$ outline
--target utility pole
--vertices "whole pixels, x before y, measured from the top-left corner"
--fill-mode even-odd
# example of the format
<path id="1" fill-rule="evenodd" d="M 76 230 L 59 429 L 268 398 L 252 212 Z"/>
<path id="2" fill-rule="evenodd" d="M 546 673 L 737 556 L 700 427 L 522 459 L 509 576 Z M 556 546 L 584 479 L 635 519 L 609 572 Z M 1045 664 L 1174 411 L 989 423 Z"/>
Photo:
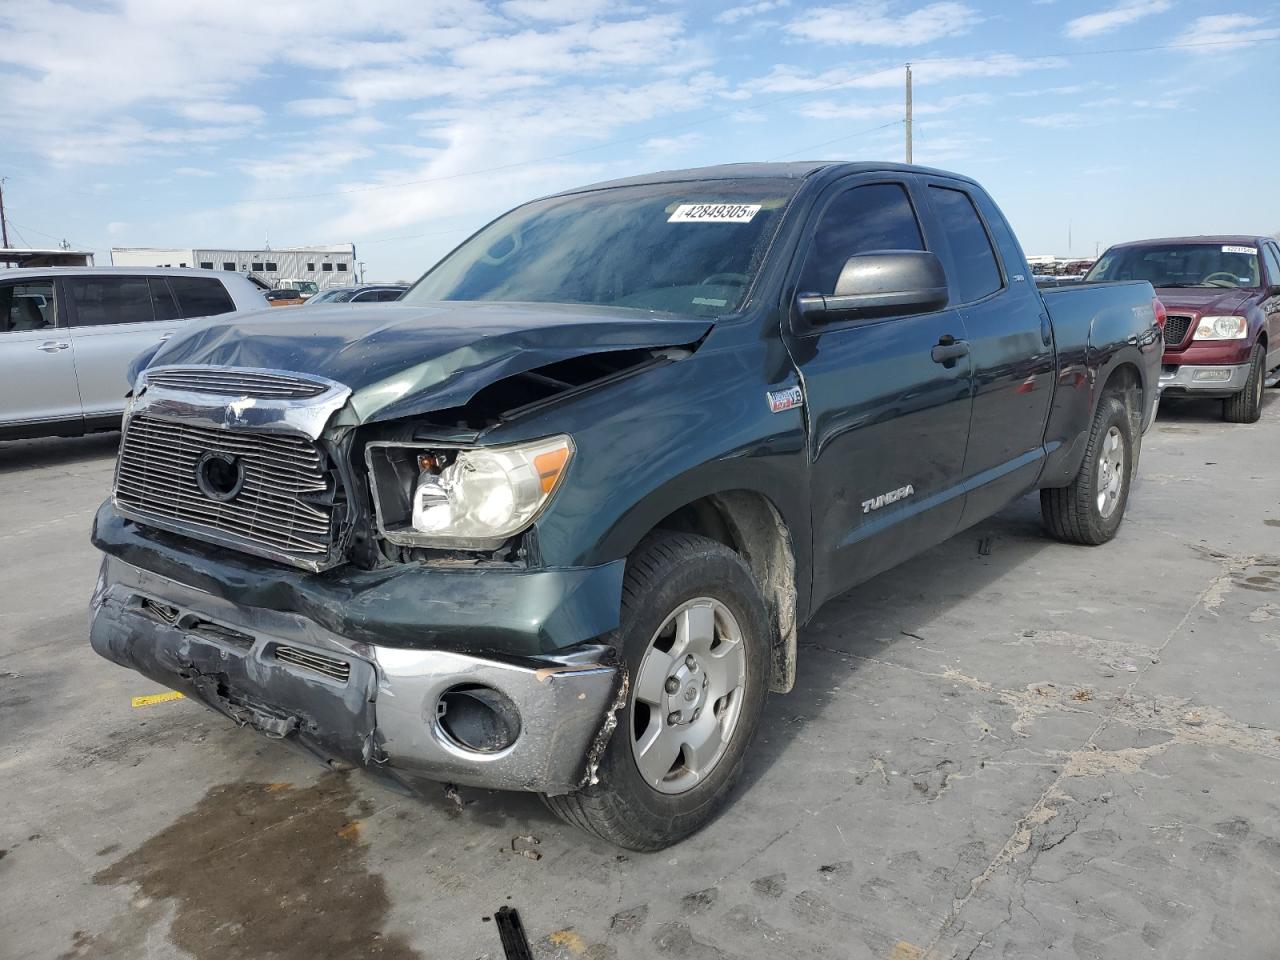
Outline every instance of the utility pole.
<path id="1" fill-rule="evenodd" d="M 4 210 L 3 193 L 3 184 L 8 179 L 0 176 L 0 247 L 7 249 L 9 245 L 7 233 L 7 223 Z"/>
<path id="2" fill-rule="evenodd" d="M 912 126 L 912 75 L 910 63 L 906 63 L 905 77 L 905 141 L 906 163 L 910 165 L 913 161 Z"/>

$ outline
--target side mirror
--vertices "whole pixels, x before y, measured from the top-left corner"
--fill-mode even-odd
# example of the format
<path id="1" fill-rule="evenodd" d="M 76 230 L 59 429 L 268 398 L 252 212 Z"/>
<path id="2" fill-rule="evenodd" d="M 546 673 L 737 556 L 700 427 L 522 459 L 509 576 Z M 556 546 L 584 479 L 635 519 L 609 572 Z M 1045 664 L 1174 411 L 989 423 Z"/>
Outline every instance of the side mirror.
<path id="1" fill-rule="evenodd" d="M 838 278 L 832 295 L 801 294 L 796 301 L 798 311 L 808 322 L 819 323 L 842 319 L 870 319 L 926 313 L 944 308 L 950 299 L 942 263 L 934 253 L 922 251 L 883 251 L 852 256 L 846 261 Z"/>

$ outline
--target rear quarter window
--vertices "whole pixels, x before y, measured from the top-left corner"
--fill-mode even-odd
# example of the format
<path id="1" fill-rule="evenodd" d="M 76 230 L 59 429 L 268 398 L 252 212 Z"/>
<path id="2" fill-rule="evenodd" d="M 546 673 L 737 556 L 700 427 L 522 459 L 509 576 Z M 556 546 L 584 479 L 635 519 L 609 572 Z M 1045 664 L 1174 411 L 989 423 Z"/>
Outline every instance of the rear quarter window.
<path id="1" fill-rule="evenodd" d="M 169 284 L 178 302 L 180 315 L 184 318 L 192 318 L 218 315 L 236 311 L 235 303 L 221 282 L 213 278 L 191 277 L 170 277 Z"/>

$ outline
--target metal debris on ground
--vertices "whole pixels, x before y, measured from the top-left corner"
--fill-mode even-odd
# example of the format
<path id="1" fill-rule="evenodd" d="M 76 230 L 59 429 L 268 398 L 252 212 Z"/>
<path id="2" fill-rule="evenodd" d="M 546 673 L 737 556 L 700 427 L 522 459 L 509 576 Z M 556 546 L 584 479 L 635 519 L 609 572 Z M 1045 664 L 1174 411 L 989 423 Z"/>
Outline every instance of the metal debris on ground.
<path id="1" fill-rule="evenodd" d="M 464 806 L 464 802 L 461 797 L 456 785 L 447 783 L 445 791 L 445 798 L 460 809 Z"/>
<path id="2" fill-rule="evenodd" d="M 500 936 L 506 960 L 533 960 L 533 955 L 519 913 L 515 908 L 503 905 L 494 913 L 494 920 Z"/>
<path id="3" fill-rule="evenodd" d="M 540 840 L 532 835 L 519 835 L 512 838 L 510 852 L 534 861 L 541 860 L 542 854 L 533 848 L 540 844 Z"/>
<path id="4" fill-rule="evenodd" d="M 981 538 L 978 542 L 978 553 L 982 556 L 987 556 L 991 555 L 994 538 L 989 535 Z"/>

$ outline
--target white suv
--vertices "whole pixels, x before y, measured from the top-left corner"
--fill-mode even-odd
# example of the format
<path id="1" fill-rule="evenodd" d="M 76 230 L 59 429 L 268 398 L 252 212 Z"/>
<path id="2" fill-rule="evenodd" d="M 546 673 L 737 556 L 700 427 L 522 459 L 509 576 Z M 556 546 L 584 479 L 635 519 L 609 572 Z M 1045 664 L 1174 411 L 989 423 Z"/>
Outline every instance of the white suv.
<path id="1" fill-rule="evenodd" d="M 134 358 L 161 343 L 190 319 L 267 308 L 260 290 L 238 273 L 188 269 L 86 268 L 25 268 L 0 270 L 0 439 L 49 435 L 77 435 L 95 430 L 118 428 L 128 390 L 127 371 Z"/>

